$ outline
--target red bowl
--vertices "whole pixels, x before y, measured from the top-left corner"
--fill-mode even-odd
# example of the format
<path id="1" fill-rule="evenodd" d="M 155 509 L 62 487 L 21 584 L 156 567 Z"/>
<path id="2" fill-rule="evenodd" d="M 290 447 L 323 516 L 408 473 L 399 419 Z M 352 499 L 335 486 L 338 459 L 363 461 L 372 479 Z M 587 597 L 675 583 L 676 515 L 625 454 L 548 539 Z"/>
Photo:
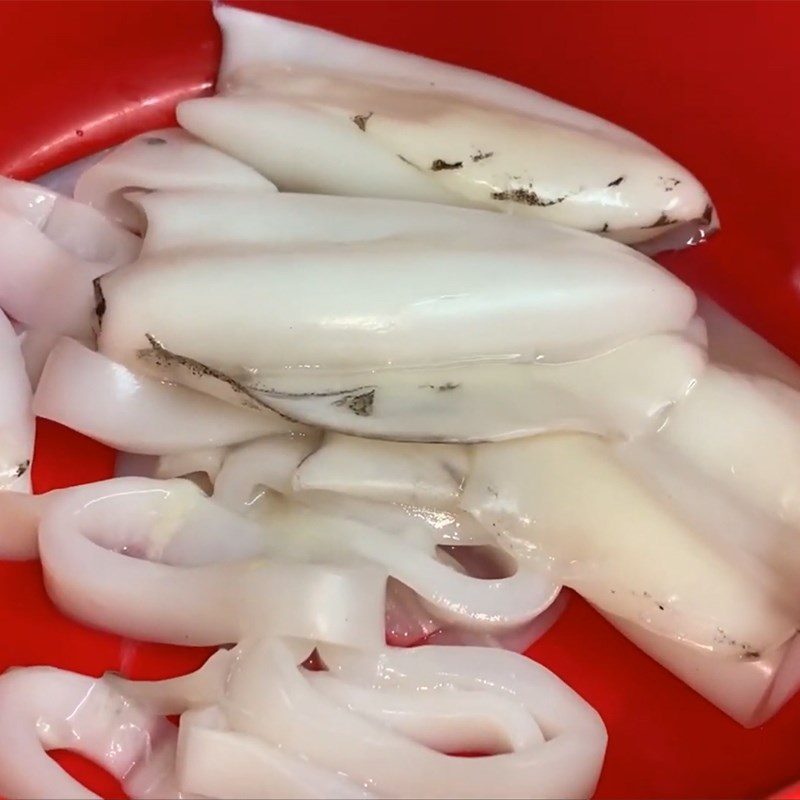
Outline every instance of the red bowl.
<path id="1" fill-rule="evenodd" d="M 759 2 L 520 3 L 490 2 L 260 2 L 246 5 L 363 39 L 495 73 L 606 117 L 647 138 L 693 170 L 713 193 L 724 229 L 709 245 L 664 259 L 670 268 L 715 298 L 793 357 L 800 357 L 800 315 L 797 221 L 800 216 L 800 150 L 797 145 L 800 113 L 796 90 L 800 59 L 795 37 L 800 24 L 800 4 Z M 176 101 L 211 89 L 221 45 L 207 2 L 74 2 L 5 2 L 0 5 L 2 92 L 0 107 L 0 172 L 26 179 L 150 128 L 171 124 Z M 765 796 L 800 775 L 800 697 L 796 697 L 770 723 L 745 731 L 626 641 L 578 598 L 573 598 L 566 614 L 529 653 L 559 674 L 602 713 L 611 738 L 597 797 L 701 798 Z M 208 651 L 131 643 L 83 628 L 59 615 L 43 593 L 39 565 L 0 563 L 0 666 L 46 663 L 94 674 L 113 668 L 137 677 L 166 677 L 198 666 Z M 108 477 L 113 467 L 113 451 L 53 424 L 39 421 L 34 479 L 37 491 Z M 111 780 L 76 757 L 57 755 L 75 774 L 108 798 L 122 794 Z"/>

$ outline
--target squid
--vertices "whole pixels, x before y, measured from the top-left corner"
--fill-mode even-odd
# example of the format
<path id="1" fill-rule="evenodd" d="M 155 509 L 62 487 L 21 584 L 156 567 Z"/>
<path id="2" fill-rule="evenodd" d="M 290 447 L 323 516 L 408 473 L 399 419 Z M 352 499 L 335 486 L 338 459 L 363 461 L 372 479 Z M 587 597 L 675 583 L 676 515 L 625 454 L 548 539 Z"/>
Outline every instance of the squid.
<path id="1" fill-rule="evenodd" d="M 0 677 L 0 781 L 0 792 L 3 796 L 23 800 L 48 797 L 69 800 L 94 800 L 98 797 L 69 775 L 46 754 L 48 750 L 65 749 L 79 753 L 102 767 L 121 782 L 128 797 L 138 800 L 148 798 L 178 798 L 174 767 L 178 734 L 165 718 L 137 707 L 106 682 L 68 671 L 45 667 L 11 669 Z"/>
<path id="2" fill-rule="evenodd" d="M 60 423 L 122 451 L 150 455 L 176 455 L 197 449 L 235 444 L 274 432 L 287 432 L 304 429 L 274 414 L 258 414 L 246 409 L 238 408 L 184 388 L 139 375 L 70 339 L 65 338 L 59 341 L 50 354 L 38 384 L 33 403 L 36 415 Z M 92 397 L 92 404 L 87 404 L 86 397 Z"/>
<path id="3" fill-rule="evenodd" d="M 45 495 L 31 495 L 28 490 L 10 490 L 0 491 L 0 519 L 2 523 L 0 530 L 0 560 L 26 561 L 38 558 L 38 527 L 44 502 L 48 502 Z"/>
<path id="4" fill-rule="evenodd" d="M 90 625 L 134 638 L 178 644 L 205 645 L 235 643 L 249 633 L 296 635 L 354 645 L 383 642 L 385 574 L 367 565 L 343 566 L 297 563 L 272 551 L 261 529 L 209 502 L 191 482 L 122 478 L 73 488 L 46 505 L 39 524 L 39 548 L 48 594 L 62 611 Z"/>
<path id="5" fill-rule="evenodd" d="M 464 442 L 503 439 L 563 428 L 624 435 L 659 423 L 661 411 L 682 397 L 705 366 L 705 353 L 682 336 L 695 313 L 694 293 L 650 260 L 614 242 L 540 222 L 467 209 L 375 199 L 365 220 L 363 200 L 339 198 L 336 220 L 343 227 L 352 221 L 356 231 L 347 241 L 329 234 L 328 199 L 260 193 L 234 197 L 216 193 L 200 198 L 178 193 L 170 197 L 149 196 L 137 200 L 149 219 L 143 258 L 99 281 L 99 351 L 138 373 L 188 386 L 249 408 L 268 409 L 295 421 L 364 436 L 412 441 Z M 218 218 L 217 231 L 194 242 L 169 231 L 187 225 L 187 211 L 203 204 L 205 216 Z M 273 233 L 269 223 L 240 238 L 237 233 L 257 219 L 270 219 L 276 208 L 277 220 L 306 208 L 303 234 Z M 418 232 L 411 221 L 428 218 Z M 243 206 L 252 207 L 244 220 L 239 213 Z"/>
<path id="6" fill-rule="evenodd" d="M 216 96 L 180 103 L 179 128 L 148 132 L 49 180 L 75 195 L 0 179 L 0 328 L 4 384 L 0 558 L 41 558 L 47 594 L 64 613 L 88 625 L 140 640 L 221 648 L 198 672 L 165 681 L 137 682 L 111 674 L 100 680 L 49 668 L 14 669 L 1 677 L 0 792 L 7 797 L 92 796 L 46 756 L 49 749 L 72 748 L 109 769 L 131 797 L 589 797 L 595 789 L 607 742 L 602 720 L 586 703 L 546 669 L 507 650 L 523 651 L 557 619 L 573 588 L 628 638 L 741 724 L 754 727 L 772 716 L 800 686 L 800 547 L 800 373 L 794 364 L 643 254 L 703 239 L 719 225 L 709 194 L 691 173 L 630 132 L 519 85 L 217 3 L 224 44 Z M 131 476 L 32 496 L 29 476 L 34 412 L 121 450 L 119 471 Z M 178 732 L 163 717 L 181 714 Z"/>
<path id="7" fill-rule="evenodd" d="M 391 641 L 415 641 L 448 629 L 454 636 L 494 643 L 501 639 L 530 643 L 548 628 L 559 614 L 556 609 L 536 625 L 533 621 L 554 603 L 561 588 L 544 577 L 518 571 L 466 515 L 401 504 L 381 503 L 326 491 L 297 491 L 296 475 L 317 457 L 319 437 L 271 436 L 229 451 L 214 483 L 213 500 L 261 524 L 275 535 L 283 547 L 308 560 L 325 553 L 329 558 L 368 563 L 385 568 L 391 577 L 387 589 L 387 635 Z"/>
<path id="8" fill-rule="evenodd" d="M 320 442 L 317 434 L 272 435 L 232 449 L 188 452 L 130 469 L 127 461 L 121 474 L 163 477 L 182 476 L 196 481 L 223 506 L 263 525 L 264 530 L 282 553 L 301 560 L 331 559 L 341 564 L 370 563 L 388 571 L 386 590 L 386 636 L 389 643 L 413 643 L 434 636 L 436 641 L 463 642 L 524 650 L 553 624 L 563 610 L 564 600 L 556 602 L 558 587 L 536 575 L 516 574 L 516 570 L 467 515 L 407 506 L 362 502 L 327 492 L 296 492 L 292 485 L 298 466 L 307 461 Z"/>
<path id="9" fill-rule="evenodd" d="M 662 635 L 667 635 L 696 648 L 734 658 L 753 659 L 790 639 L 797 628 L 791 614 L 769 590 L 747 576 L 671 512 L 670 506 L 649 493 L 615 459 L 604 441 L 578 433 L 528 439 L 478 448 L 473 469 L 465 485 L 462 505 L 506 542 L 513 552 L 548 565 L 550 561 L 560 562 L 567 583 L 609 613 L 631 618 Z"/>
<path id="10" fill-rule="evenodd" d="M 409 199 L 498 210 L 595 232 L 628 243 L 642 242 L 690 223 L 708 231 L 717 221 L 708 193 L 691 173 L 642 139 L 611 123 L 522 86 L 467 69 L 365 43 L 308 26 L 219 4 L 214 12 L 223 34 L 223 55 L 215 96 L 184 101 L 177 108 L 178 123 L 196 136 L 258 169 L 283 191 Z"/>
<path id="11" fill-rule="evenodd" d="M 95 282 L 101 275 L 135 259 L 141 247 L 139 210 L 124 198 L 129 191 L 190 187 L 209 189 L 220 187 L 275 191 L 275 187 L 253 169 L 198 141 L 180 129 L 167 129 L 136 137 L 107 153 L 98 154 L 44 181 L 54 189 L 0 177 L 0 238 L 4 244 L 0 262 L 0 307 L 24 326 L 21 340 L 31 382 L 35 388 L 48 354 L 61 335 L 71 336 L 87 345 L 93 345 L 92 311 L 97 303 Z M 56 187 L 75 194 L 75 200 L 54 190 Z"/>
<path id="12" fill-rule="evenodd" d="M 4 388 L 0 405 L 0 521 L 0 559 L 26 559 L 35 557 L 35 537 L 31 532 L 35 525 L 36 512 L 31 494 L 31 466 L 33 457 L 35 426 L 30 385 L 18 337 L 9 319 L 0 310 L 0 384 Z"/>
<path id="13" fill-rule="evenodd" d="M 394 581 L 388 596 L 401 606 L 396 614 L 387 614 L 390 630 L 416 603 L 419 610 L 425 609 L 434 627 L 428 633 L 443 626 L 493 635 L 521 630 L 554 602 L 560 588 L 546 579 L 500 564 L 484 576 L 481 571 L 495 554 L 483 551 L 470 563 L 463 560 L 487 541 L 485 537 L 475 541 L 475 527 L 468 520 L 441 513 L 429 517 L 418 509 L 359 502 L 324 492 L 289 494 L 292 473 L 314 447 L 314 443 L 283 437 L 273 437 L 246 447 L 248 458 L 244 463 L 236 450 L 227 457 L 215 483 L 213 499 L 217 502 L 230 503 L 231 495 L 239 501 L 230 506 L 269 529 L 286 550 L 307 561 L 323 554 L 330 559 L 375 565 L 385 569 Z M 401 600 L 398 583 L 415 593 L 415 599 Z M 251 472 L 241 469 L 247 463 L 262 465 Z"/>
<path id="14" fill-rule="evenodd" d="M 325 445 L 308 455 L 300 464 L 291 479 L 294 491 L 330 491 L 377 501 L 401 503 L 416 507 L 457 508 L 461 487 L 469 467 L 469 450 L 467 446 L 455 444 L 433 444 L 424 448 L 408 443 L 387 444 L 373 440 L 363 440 L 330 432 L 325 438 Z"/>
<path id="15" fill-rule="evenodd" d="M 30 491 L 30 471 L 34 441 L 34 418 L 31 408 L 31 391 L 17 335 L 7 317 L 0 311 L 0 384 L 3 388 L 2 402 L 0 406 L 0 490 Z"/>
<path id="16" fill-rule="evenodd" d="M 367 519 L 391 518 L 388 507 L 400 515 L 411 497 L 421 504 L 406 511 L 441 531 L 440 544 L 452 536 L 463 543 L 500 546 L 510 554 L 518 572 L 534 571 L 579 592 L 635 643 L 740 722 L 752 727 L 773 714 L 800 685 L 800 661 L 796 634 L 800 603 L 793 580 L 797 567 L 797 530 L 781 519 L 782 505 L 774 504 L 771 517 L 738 483 L 725 485 L 732 473 L 706 454 L 710 448 L 698 433 L 679 440 L 669 418 L 659 430 L 633 440 L 614 440 L 581 433 L 557 433 L 498 443 L 468 445 L 459 469 L 442 469 L 459 446 L 383 442 L 328 433 L 319 448 L 300 463 L 291 484 L 298 500 L 338 496 L 341 512 Z M 728 439 L 738 412 L 729 410 L 731 402 L 744 402 L 726 386 L 727 411 L 715 411 Z M 367 463 L 381 464 L 381 474 L 391 476 L 375 499 L 375 477 L 363 469 Z M 757 443 L 742 437 L 740 459 L 755 451 Z M 767 407 L 763 406 L 749 437 L 757 439 Z M 676 410 L 693 420 L 699 406 Z"/>
<path id="17" fill-rule="evenodd" d="M 722 366 L 749 374 L 759 375 L 776 380 L 796 390 L 800 390 L 800 368 L 795 362 L 737 319 L 707 296 L 698 295 L 698 315 L 706 327 L 709 355 L 714 362 Z"/>
<path id="18" fill-rule="evenodd" d="M 272 192 L 277 191 L 273 184 L 253 169 L 220 151 L 208 146 L 183 130 L 172 128 L 152 131 L 133 137 L 104 155 L 98 162 L 88 166 L 77 179 L 74 188 L 74 199 L 96 209 L 107 217 L 135 232 L 141 232 L 141 220 L 136 208 L 127 202 L 125 195 L 133 190 L 146 190 L 195 188 L 210 191 L 222 188 L 251 189 Z"/>
<path id="19" fill-rule="evenodd" d="M 95 305 L 93 281 L 110 270 L 134 260 L 138 254 L 141 240 L 93 209 L 41 187 L 0 177 L 0 239 L 4 245 L 0 257 L 0 307 L 19 322 L 32 329 L 87 339 L 92 336 L 91 313 Z"/>
<path id="20" fill-rule="evenodd" d="M 492 580 L 474 578 L 459 569 L 457 561 L 438 558 L 435 545 L 407 542 L 393 531 L 298 504 L 274 503 L 258 519 L 236 515 L 210 500 L 188 481 L 121 478 L 62 491 L 39 509 L 38 542 L 48 593 L 61 610 L 95 627 L 146 640 L 200 645 L 236 642 L 249 633 L 304 636 L 354 645 L 384 639 L 384 604 L 388 576 L 404 583 L 444 620 L 450 620 L 472 630 L 491 632 L 522 629 L 554 601 L 559 588 L 543 577 L 521 573 Z"/>
<path id="21" fill-rule="evenodd" d="M 112 677 L 112 686 L 152 714 L 182 712 L 176 763 L 180 791 L 218 797 L 494 797 L 501 790 L 504 797 L 588 797 L 594 789 L 605 749 L 606 733 L 598 715 L 545 668 L 513 653 L 466 647 L 424 646 L 412 649 L 382 648 L 358 651 L 334 646 L 316 646 L 326 670 L 315 672 L 301 666 L 315 644 L 293 640 L 246 640 L 236 650 L 218 653 L 197 673 L 169 681 L 140 683 Z M 470 759 L 448 754 L 473 751 L 488 753 L 482 758 Z M 427 775 L 423 789 L 419 775 Z"/>

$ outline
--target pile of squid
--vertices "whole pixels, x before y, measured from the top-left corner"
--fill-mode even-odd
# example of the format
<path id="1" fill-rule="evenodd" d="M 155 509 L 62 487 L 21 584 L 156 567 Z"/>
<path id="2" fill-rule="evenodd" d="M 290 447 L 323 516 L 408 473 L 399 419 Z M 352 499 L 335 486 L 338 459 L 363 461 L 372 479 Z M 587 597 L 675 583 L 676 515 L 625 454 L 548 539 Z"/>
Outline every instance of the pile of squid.
<path id="1" fill-rule="evenodd" d="M 51 749 L 73 749 L 108 769 L 132 798 L 590 797 L 602 767 L 607 733 L 598 714 L 554 674 L 521 654 L 556 621 L 570 589 L 580 594 L 630 640 L 743 725 L 759 725 L 800 687 L 800 596 L 794 578 L 800 565 L 800 371 L 789 359 L 650 260 L 645 253 L 703 240 L 718 224 L 707 192 L 689 172 L 629 132 L 518 85 L 277 19 L 217 5 L 225 44 L 217 94 L 178 105 L 179 128 L 149 132 L 34 184 L 0 182 L 0 484 L 0 559 L 41 559 L 47 593 L 61 611 L 84 624 L 137 640 L 219 648 L 198 672 L 164 681 L 137 682 L 112 674 L 96 679 L 45 666 L 8 670 L 0 684 L 0 795 L 10 798 L 94 797 L 45 754 Z M 116 478 L 41 494 L 31 494 L 34 415 L 55 421 L 119 450 Z"/>

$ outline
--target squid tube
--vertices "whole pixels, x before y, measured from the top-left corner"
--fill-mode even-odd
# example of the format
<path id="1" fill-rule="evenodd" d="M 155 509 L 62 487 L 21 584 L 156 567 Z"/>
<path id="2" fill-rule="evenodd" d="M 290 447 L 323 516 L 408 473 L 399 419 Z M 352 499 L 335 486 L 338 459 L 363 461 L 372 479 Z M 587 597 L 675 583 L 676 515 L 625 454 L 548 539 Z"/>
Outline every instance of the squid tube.
<path id="1" fill-rule="evenodd" d="M 220 5 L 214 11 L 223 33 L 223 57 L 215 97 L 183 101 L 176 112 L 181 126 L 267 175 L 283 191 L 411 199 L 497 209 L 596 232 L 630 243 L 647 240 L 692 221 L 707 229 L 715 223 L 713 208 L 705 190 L 692 174 L 637 136 L 610 123 L 524 87 L 477 72 L 361 42 L 292 22 Z"/>
<path id="2" fill-rule="evenodd" d="M 683 396 L 704 365 L 703 353 L 680 337 L 654 335 L 683 332 L 694 314 L 694 293 L 648 259 L 615 243 L 567 229 L 477 211 L 431 206 L 426 236 L 400 230 L 399 235 L 330 243 L 324 230 L 288 247 L 283 241 L 226 242 L 204 248 L 160 246 L 153 255 L 102 279 L 100 351 L 136 371 L 187 385 L 250 408 L 270 408 L 297 421 L 370 437 L 429 441 L 482 441 L 574 427 L 600 432 L 628 432 L 651 426 L 661 409 Z M 248 201 L 266 210 L 285 201 L 298 208 L 297 198 L 261 195 Z M 226 197 L 208 197 L 208 212 L 231 217 Z M 154 216 L 181 214 L 178 196 L 172 204 L 152 206 Z M 450 235 L 452 215 L 463 215 L 464 235 L 456 240 Z M 340 206 L 356 216 L 364 203 L 340 198 Z M 390 216 L 398 201 L 372 201 Z M 506 226 L 510 236 L 498 245 L 493 233 Z"/>
<path id="3" fill-rule="evenodd" d="M 503 541 L 519 558 L 527 557 L 549 566 L 568 584 L 604 611 L 638 622 L 651 630 L 706 651 L 734 659 L 754 659 L 789 640 L 797 627 L 780 600 L 741 570 L 680 518 L 658 495 L 651 493 L 618 462 L 608 444 L 594 437 L 574 434 L 548 436 L 476 448 L 474 467 L 465 486 L 462 504 Z"/>

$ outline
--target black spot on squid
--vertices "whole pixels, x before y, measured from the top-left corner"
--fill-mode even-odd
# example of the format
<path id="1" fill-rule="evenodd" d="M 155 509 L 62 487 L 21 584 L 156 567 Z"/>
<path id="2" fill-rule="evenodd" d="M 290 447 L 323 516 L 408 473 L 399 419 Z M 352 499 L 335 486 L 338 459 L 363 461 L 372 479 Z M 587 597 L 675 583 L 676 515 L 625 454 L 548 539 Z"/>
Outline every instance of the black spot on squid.
<path id="1" fill-rule="evenodd" d="M 103 317 L 106 311 L 106 302 L 99 277 L 93 280 L 93 285 L 95 304 L 95 314 L 98 324 L 98 331 L 101 326 Z"/>
<path id="2" fill-rule="evenodd" d="M 662 212 L 655 222 L 649 225 L 641 226 L 641 229 L 651 229 L 668 226 L 673 224 L 677 221 L 670 219 L 666 214 Z"/>
<path id="3" fill-rule="evenodd" d="M 363 132 L 365 132 L 368 120 L 373 116 L 373 112 L 371 111 L 366 114 L 362 115 L 355 115 L 351 117 L 351 121 Z"/>
<path id="4" fill-rule="evenodd" d="M 375 393 L 375 389 L 370 390 L 359 394 L 351 395 L 347 395 L 335 401 L 333 405 L 347 408 L 353 413 L 358 416 L 371 416 L 373 412 Z"/>
<path id="5" fill-rule="evenodd" d="M 430 169 L 435 172 L 438 171 L 459 169 L 463 167 L 463 161 L 449 162 L 442 159 L 435 159 L 432 163 Z"/>
<path id="6" fill-rule="evenodd" d="M 509 201 L 525 204 L 530 206 L 545 207 L 553 206 L 562 202 L 567 198 L 567 195 L 555 198 L 543 198 L 531 188 L 516 188 L 512 189 L 492 192 L 491 197 L 496 200 Z"/>
<path id="7" fill-rule="evenodd" d="M 423 384 L 418 388 L 423 388 L 435 390 L 439 392 L 445 392 L 454 390 L 460 387 L 460 383 L 447 382 L 443 384 L 438 385 L 432 384 Z"/>

